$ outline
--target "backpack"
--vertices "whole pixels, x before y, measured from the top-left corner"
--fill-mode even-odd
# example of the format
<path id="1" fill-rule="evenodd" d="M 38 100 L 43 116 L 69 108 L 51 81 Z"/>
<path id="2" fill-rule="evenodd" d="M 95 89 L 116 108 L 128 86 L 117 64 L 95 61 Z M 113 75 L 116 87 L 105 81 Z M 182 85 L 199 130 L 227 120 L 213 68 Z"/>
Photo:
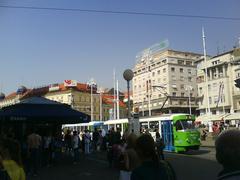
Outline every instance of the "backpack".
<path id="1" fill-rule="evenodd" d="M 169 162 L 165 160 L 160 160 L 160 168 L 164 169 L 166 177 L 165 179 L 168 180 L 176 180 L 176 176 L 175 172 L 173 168 Z"/>

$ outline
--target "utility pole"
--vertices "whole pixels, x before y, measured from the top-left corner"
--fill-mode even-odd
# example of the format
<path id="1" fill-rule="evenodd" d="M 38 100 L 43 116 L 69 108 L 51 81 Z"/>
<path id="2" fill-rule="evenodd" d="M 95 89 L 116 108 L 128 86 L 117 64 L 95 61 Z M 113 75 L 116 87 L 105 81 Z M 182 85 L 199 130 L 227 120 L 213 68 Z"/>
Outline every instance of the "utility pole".
<path id="1" fill-rule="evenodd" d="M 190 93 L 192 89 L 192 86 L 188 85 L 186 86 L 186 90 L 188 90 L 189 100 L 189 114 L 191 115 L 192 114 L 191 109 L 191 93 Z"/>
<path id="2" fill-rule="evenodd" d="M 147 66 L 147 71 L 148 79 L 147 77 L 148 81 L 147 80 L 148 84 L 147 82 L 148 96 L 148 102 L 149 116 L 151 116 L 151 86 L 152 88 L 151 83 L 151 77 L 150 75 L 151 71 L 150 67 L 151 68 L 150 60 L 149 55 L 150 57 L 150 48 L 148 53 L 147 60 L 147 64 L 146 62 Z"/>
<path id="3" fill-rule="evenodd" d="M 203 44 L 204 55 L 205 71 L 205 80 L 206 92 L 207 106 L 206 110 L 206 114 L 210 115 L 210 109 L 209 98 L 209 94 L 208 90 L 209 92 L 208 84 L 208 80 L 207 65 L 207 61 L 206 46 L 205 40 L 206 36 L 205 38 L 204 28 L 202 28 L 202 32 Z"/>
<path id="4" fill-rule="evenodd" d="M 116 83 L 117 93 L 117 101 L 116 99 L 117 105 L 117 119 L 120 119 L 120 115 L 119 102 L 119 93 L 118 80 L 116 81 L 117 85 Z"/>

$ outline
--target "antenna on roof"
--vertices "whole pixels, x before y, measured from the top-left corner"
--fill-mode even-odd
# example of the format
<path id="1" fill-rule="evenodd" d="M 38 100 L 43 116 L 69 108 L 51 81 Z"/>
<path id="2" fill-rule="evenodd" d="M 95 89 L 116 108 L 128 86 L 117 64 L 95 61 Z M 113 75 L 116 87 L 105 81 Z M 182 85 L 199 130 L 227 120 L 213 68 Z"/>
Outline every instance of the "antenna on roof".
<path id="1" fill-rule="evenodd" d="M 223 53 L 227 52 L 226 51 L 226 46 L 224 44 L 223 49 Z"/>
<path id="2" fill-rule="evenodd" d="M 219 41 L 218 43 L 217 41 L 217 55 L 221 54 L 220 53 Z"/>

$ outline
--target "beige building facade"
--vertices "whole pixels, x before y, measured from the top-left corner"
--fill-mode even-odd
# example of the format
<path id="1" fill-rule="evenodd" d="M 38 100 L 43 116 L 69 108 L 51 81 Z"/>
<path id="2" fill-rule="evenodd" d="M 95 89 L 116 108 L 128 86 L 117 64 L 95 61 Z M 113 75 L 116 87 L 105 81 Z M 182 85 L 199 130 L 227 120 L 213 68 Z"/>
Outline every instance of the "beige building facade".
<path id="1" fill-rule="evenodd" d="M 202 55 L 200 54 L 188 52 L 184 52 L 172 50 L 166 50 L 150 55 L 148 55 L 137 60 L 137 62 L 133 70 L 134 72 L 134 77 L 132 82 L 133 90 L 133 106 L 139 110 L 140 115 L 146 116 L 151 115 L 156 115 L 162 113 L 171 113 L 184 112 L 189 113 L 189 111 L 194 112 L 197 107 L 195 99 L 197 95 L 197 87 L 196 83 L 197 71 L 195 61 L 200 59 Z M 188 104 L 190 99 L 190 105 Z"/>
<path id="2" fill-rule="evenodd" d="M 90 89 L 84 84 L 77 83 L 76 86 L 68 87 L 63 84 L 57 84 L 56 86 L 50 87 L 49 88 L 49 92 L 44 95 L 45 98 L 70 105 L 72 108 L 76 110 L 87 114 L 91 116 L 91 96 Z M 92 94 L 92 98 L 93 104 L 92 102 L 93 108 L 93 113 L 92 120 L 100 120 L 100 95 L 94 90 Z"/>
<path id="3" fill-rule="evenodd" d="M 207 59 L 206 63 L 204 59 L 202 59 L 196 62 L 198 70 L 197 73 L 198 97 L 198 103 L 199 107 L 200 115 L 203 115 L 210 111 L 209 115 L 217 115 L 236 112 L 240 111 L 240 89 L 236 87 L 234 80 L 240 78 L 240 48 L 238 48 L 218 55 Z M 206 78 L 206 68 L 207 70 L 207 81 Z"/>

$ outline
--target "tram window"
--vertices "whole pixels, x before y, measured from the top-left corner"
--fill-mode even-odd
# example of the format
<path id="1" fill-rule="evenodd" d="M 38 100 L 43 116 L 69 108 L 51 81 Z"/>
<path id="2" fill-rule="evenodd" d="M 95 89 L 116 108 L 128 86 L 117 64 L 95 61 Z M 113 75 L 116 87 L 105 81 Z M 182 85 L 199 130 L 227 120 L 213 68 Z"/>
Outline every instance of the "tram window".
<path id="1" fill-rule="evenodd" d="M 149 123 L 150 131 L 154 132 L 159 129 L 159 122 L 158 121 L 154 121 Z"/>
<path id="2" fill-rule="evenodd" d="M 175 125 L 176 127 L 177 132 L 178 130 L 182 130 L 183 129 L 182 125 L 180 121 L 177 121 Z"/>
<path id="3" fill-rule="evenodd" d="M 146 131 L 144 130 L 148 129 L 148 122 L 144 122 L 140 123 L 140 128 L 142 131 Z"/>
<path id="4" fill-rule="evenodd" d="M 121 124 L 116 124 L 116 131 L 118 128 L 121 132 L 122 131 Z"/>
<path id="5" fill-rule="evenodd" d="M 177 121 L 175 125 L 176 126 L 176 130 L 181 130 L 194 129 L 194 125 L 193 121 L 189 121 L 185 120 L 186 121 Z"/>

